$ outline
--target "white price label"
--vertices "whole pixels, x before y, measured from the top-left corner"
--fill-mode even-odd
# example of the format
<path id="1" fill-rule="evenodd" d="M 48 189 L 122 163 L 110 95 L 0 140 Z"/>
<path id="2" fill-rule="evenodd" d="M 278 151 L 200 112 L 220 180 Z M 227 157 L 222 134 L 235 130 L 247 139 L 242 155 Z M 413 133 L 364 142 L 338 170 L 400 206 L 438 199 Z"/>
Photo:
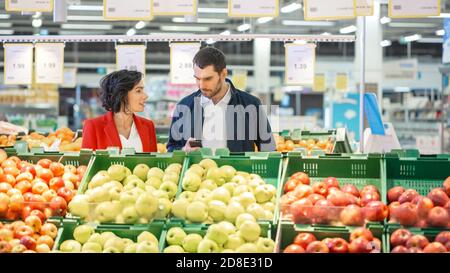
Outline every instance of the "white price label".
<path id="1" fill-rule="evenodd" d="M 5 44 L 4 47 L 5 51 L 4 52 L 5 56 L 4 63 L 4 84 L 32 84 L 33 66 L 33 44 Z"/>
<path id="2" fill-rule="evenodd" d="M 407 0 L 389 0 L 388 11 L 389 17 L 394 18 L 418 18 L 432 16 L 439 16 L 441 7 L 440 0 L 413 0 L 415 1 Z"/>
<path id="3" fill-rule="evenodd" d="M 8 11 L 14 11 L 35 12 L 52 12 L 53 10 L 53 0 L 6 0 L 5 5 L 5 10 Z"/>
<path id="4" fill-rule="evenodd" d="M 193 68 L 193 58 L 200 48 L 200 44 L 196 43 L 171 43 L 170 46 L 170 78 L 172 84 L 195 84 L 196 82 L 193 76 L 194 73 Z"/>
<path id="5" fill-rule="evenodd" d="M 149 20 L 153 19 L 152 12 L 152 2 L 148 0 L 104 0 L 103 17 L 108 20 Z"/>
<path id="6" fill-rule="evenodd" d="M 195 16 L 197 13 L 197 0 L 153 0 L 153 15 L 188 15 Z"/>
<path id="7" fill-rule="evenodd" d="M 64 80 L 62 86 L 62 87 L 67 88 L 72 88 L 76 87 L 77 81 L 77 68 L 64 68 Z"/>
<path id="8" fill-rule="evenodd" d="M 356 1 L 352 0 L 341 0 L 337 1 L 321 0 L 304 0 L 304 16 L 305 20 L 325 20 L 329 19 L 332 20 L 347 19 L 351 19 L 356 17 Z"/>
<path id="9" fill-rule="evenodd" d="M 229 11 L 228 16 L 231 17 L 277 17 L 279 14 L 279 0 L 229 0 L 228 3 Z"/>
<path id="10" fill-rule="evenodd" d="M 287 44 L 285 47 L 285 83 L 288 85 L 304 85 L 313 86 L 314 82 L 315 70 L 315 45 L 313 44 L 299 45 L 301 44 Z"/>
<path id="11" fill-rule="evenodd" d="M 116 48 L 116 69 L 119 70 L 123 69 L 137 71 L 142 72 L 145 76 L 146 66 L 146 47 L 143 45 L 118 45 Z"/>
<path id="12" fill-rule="evenodd" d="M 356 15 L 359 16 L 372 16 L 374 12 L 373 9 L 374 0 L 356 0 Z"/>
<path id="13" fill-rule="evenodd" d="M 64 44 L 60 43 L 49 44 L 44 43 L 35 45 L 36 53 L 35 57 L 36 75 L 36 83 L 41 84 L 62 84 L 64 81 Z"/>

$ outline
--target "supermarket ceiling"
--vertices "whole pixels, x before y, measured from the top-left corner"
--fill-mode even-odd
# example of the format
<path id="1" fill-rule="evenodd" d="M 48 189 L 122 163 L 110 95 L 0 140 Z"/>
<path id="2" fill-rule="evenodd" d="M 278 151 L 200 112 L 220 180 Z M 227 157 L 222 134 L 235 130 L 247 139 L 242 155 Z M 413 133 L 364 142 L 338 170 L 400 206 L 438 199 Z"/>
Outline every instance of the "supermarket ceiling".
<path id="1" fill-rule="evenodd" d="M 309 34 L 320 35 L 325 33 L 336 34 L 341 33 L 343 28 L 357 24 L 354 20 L 309 22 L 304 22 L 301 5 L 297 5 L 298 9 L 287 12 L 283 8 L 278 18 L 271 19 L 227 18 L 227 0 L 199 0 L 196 22 L 192 22 L 192 18 L 168 16 L 164 17 L 160 16 L 156 17 L 151 21 L 144 22 L 128 21 L 104 21 L 102 15 L 102 0 L 67 0 L 69 4 L 67 23 L 53 23 L 53 13 L 34 14 L 8 13 L 4 10 L 4 0 L 0 0 L 0 35 L 31 35 L 35 34 L 46 35 L 92 35 L 99 34 L 122 35 L 132 32 L 137 34 L 164 33 L 177 33 L 220 34 L 227 30 L 231 33 L 286 34 Z M 391 41 L 392 45 L 386 48 L 385 52 L 386 56 L 406 56 L 406 46 L 398 42 L 403 37 L 415 34 L 421 35 L 422 39 L 416 42 L 413 48 L 418 55 L 429 56 L 437 59 L 441 53 L 441 31 L 444 18 L 408 19 L 397 19 L 387 20 L 383 17 L 383 39 Z M 322 54 L 327 55 L 344 55 L 353 56 L 353 45 L 337 45 L 321 46 Z M 450 16 L 450 0 L 441 0 L 443 17 Z M 280 0 L 280 9 L 294 3 L 302 4 L 303 0 Z M 387 16 L 387 5 L 383 4 L 381 10 L 381 17 Z M 243 24 L 250 24 L 251 28 L 244 31 L 238 31 Z M 89 48 L 95 51 L 96 45 L 91 45 Z M 381 0 L 382 4 L 388 0 Z M 112 52 L 114 47 L 110 47 Z"/>

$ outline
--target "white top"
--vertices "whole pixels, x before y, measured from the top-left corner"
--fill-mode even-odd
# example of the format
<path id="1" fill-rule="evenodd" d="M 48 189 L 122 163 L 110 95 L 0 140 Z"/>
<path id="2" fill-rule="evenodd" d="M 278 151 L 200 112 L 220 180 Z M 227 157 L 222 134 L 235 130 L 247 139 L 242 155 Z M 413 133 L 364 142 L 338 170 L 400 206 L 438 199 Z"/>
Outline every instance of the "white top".
<path id="1" fill-rule="evenodd" d="M 201 104 L 204 109 L 204 119 L 202 135 L 202 146 L 211 149 L 214 153 L 217 148 L 227 148 L 227 142 L 226 119 L 226 109 L 231 97 L 230 84 L 227 91 L 227 92 L 223 98 L 215 105 L 212 100 L 206 97 L 201 96 Z"/>
<path id="2" fill-rule="evenodd" d="M 119 135 L 121 142 L 122 148 L 134 148 L 136 152 L 143 152 L 142 142 L 134 122 L 133 121 L 129 137 L 128 139 L 123 136 L 120 133 Z"/>

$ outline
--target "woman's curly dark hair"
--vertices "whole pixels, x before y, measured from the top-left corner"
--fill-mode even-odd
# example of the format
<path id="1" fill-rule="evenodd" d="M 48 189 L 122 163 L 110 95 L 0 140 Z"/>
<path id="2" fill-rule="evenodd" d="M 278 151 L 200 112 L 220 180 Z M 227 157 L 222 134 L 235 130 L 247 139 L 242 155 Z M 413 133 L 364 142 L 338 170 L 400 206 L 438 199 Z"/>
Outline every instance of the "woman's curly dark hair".
<path id="1" fill-rule="evenodd" d="M 111 73 L 103 77 L 100 81 L 100 99 L 105 110 L 110 111 L 116 113 L 120 112 L 122 105 L 126 110 L 128 106 L 128 100 L 127 96 L 129 91 L 130 91 L 141 81 L 143 77 L 143 73 L 136 71 L 124 70 L 120 70 Z"/>

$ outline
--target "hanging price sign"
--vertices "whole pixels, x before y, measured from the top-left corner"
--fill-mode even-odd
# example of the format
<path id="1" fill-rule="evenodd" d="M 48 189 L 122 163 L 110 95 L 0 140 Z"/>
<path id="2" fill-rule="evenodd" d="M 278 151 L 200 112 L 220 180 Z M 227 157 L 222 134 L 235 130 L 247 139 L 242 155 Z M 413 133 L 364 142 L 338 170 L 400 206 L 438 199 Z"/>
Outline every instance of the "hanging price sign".
<path id="1" fill-rule="evenodd" d="M 180 15 L 188 15 L 195 16 L 197 13 L 197 0 L 153 0 L 153 15 L 171 15 L 175 16 Z"/>
<path id="2" fill-rule="evenodd" d="M 4 44 L 4 52 L 5 56 L 4 61 L 4 83 L 8 85 L 9 84 L 32 84 L 33 66 L 33 44 Z"/>
<path id="3" fill-rule="evenodd" d="M 53 0 L 6 0 L 5 3 L 5 10 L 8 11 L 13 11 L 34 12 L 52 12 L 53 10 Z"/>
<path id="4" fill-rule="evenodd" d="M 304 85 L 313 86 L 314 82 L 315 70 L 315 44 L 308 44 L 304 45 L 291 43 L 285 45 L 285 83 L 288 85 Z"/>
<path id="5" fill-rule="evenodd" d="M 228 16 L 231 17 L 277 17 L 279 14 L 279 0 L 229 0 L 228 3 L 229 11 Z"/>
<path id="6" fill-rule="evenodd" d="M 441 7 L 440 0 L 413 0 L 415 1 L 407 0 L 389 0 L 388 7 L 388 13 L 390 18 L 419 18 L 431 16 L 439 16 Z"/>
<path id="7" fill-rule="evenodd" d="M 152 11 L 152 2 L 148 0 L 104 0 L 103 17 L 108 20 L 153 20 Z"/>
<path id="8" fill-rule="evenodd" d="M 145 52 L 146 54 L 146 47 L 143 45 L 118 45 L 116 48 L 116 69 L 119 70 L 123 69 L 137 71 L 142 72 L 145 76 L 146 67 L 146 63 L 145 61 L 146 57 Z"/>
<path id="9" fill-rule="evenodd" d="M 330 20 L 351 19 L 356 17 L 356 4 L 354 0 L 341 0 L 337 1 L 321 0 L 304 0 L 304 20 Z"/>
<path id="10" fill-rule="evenodd" d="M 170 78 L 172 84 L 195 84 L 196 82 L 193 76 L 193 58 L 200 48 L 200 43 L 170 43 Z"/>
<path id="11" fill-rule="evenodd" d="M 62 84 L 64 81 L 64 43 L 42 43 L 35 45 L 36 53 L 35 57 L 36 73 L 36 83 L 41 84 Z"/>
<path id="12" fill-rule="evenodd" d="M 356 15 L 359 16 L 372 16 L 374 12 L 373 9 L 374 0 L 356 0 Z"/>

